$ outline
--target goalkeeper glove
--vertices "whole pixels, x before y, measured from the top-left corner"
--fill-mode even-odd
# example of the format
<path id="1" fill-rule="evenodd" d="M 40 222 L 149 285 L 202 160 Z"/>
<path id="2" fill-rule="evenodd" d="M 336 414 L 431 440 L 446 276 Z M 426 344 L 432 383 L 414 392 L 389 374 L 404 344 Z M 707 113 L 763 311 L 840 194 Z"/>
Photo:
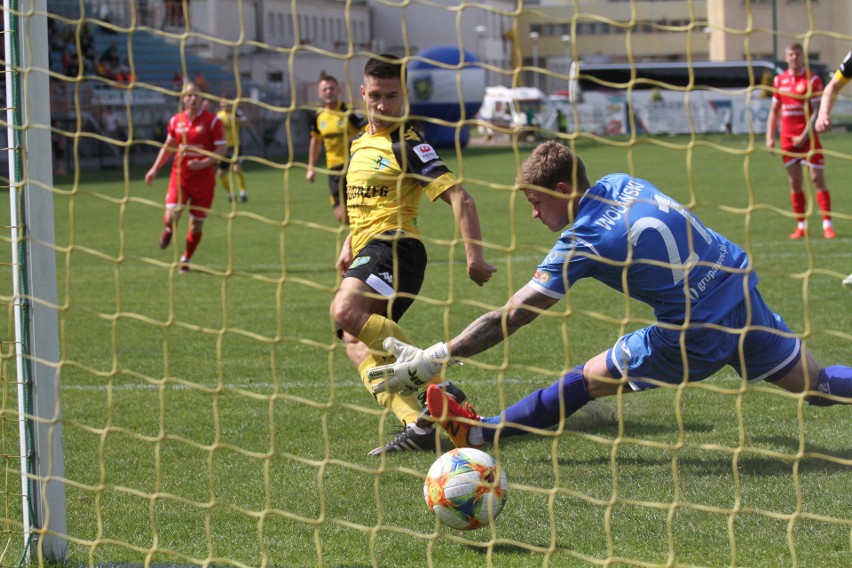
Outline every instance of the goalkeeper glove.
<path id="1" fill-rule="evenodd" d="M 395 363 L 376 367 L 368 371 L 367 376 L 370 380 L 386 379 L 373 387 L 373 393 L 378 394 L 383 392 L 394 393 L 412 394 L 431 381 L 440 371 L 443 364 L 453 365 L 458 363 L 449 358 L 446 344 L 441 342 L 423 350 L 393 338 L 386 338 L 383 344 L 384 348 L 397 358 Z"/>

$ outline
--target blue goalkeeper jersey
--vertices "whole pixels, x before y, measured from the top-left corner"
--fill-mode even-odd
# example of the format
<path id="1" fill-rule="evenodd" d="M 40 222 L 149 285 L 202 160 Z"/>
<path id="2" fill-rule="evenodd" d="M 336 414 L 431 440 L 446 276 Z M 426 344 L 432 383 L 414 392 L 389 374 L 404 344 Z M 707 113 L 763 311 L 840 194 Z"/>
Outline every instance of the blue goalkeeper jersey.
<path id="1" fill-rule="evenodd" d="M 715 322 L 744 300 L 748 292 L 757 286 L 758 279 L 750 266 L 748 256 L 739 246 L 706 227 L 682 205 L 662 193 L 652 183 L 623 174 L 612 174 L 600 179 L 581 199 L 575 221 L 561 236 L 534 274 L 530 285 L 542 293 L 555 298 L 563 298 L 572 284 L 583 278 L 591 277 L 652 307 L 658 321 L 679 324 L 685 321 Z"/>

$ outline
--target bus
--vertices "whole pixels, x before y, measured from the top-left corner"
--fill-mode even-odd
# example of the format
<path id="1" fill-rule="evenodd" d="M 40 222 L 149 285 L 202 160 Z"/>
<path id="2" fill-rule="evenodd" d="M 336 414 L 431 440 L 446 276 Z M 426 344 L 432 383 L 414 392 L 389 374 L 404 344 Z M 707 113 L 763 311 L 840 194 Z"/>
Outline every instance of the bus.
<path id="1" fill-rule="evenodd" d="M 660 89 L 676 90 L 699 89 L 739 90 L 763 86 L 771 88 L 773 77 L 785 69 L 768 60 L 743 60 L 739 61 L 698 61 L 619 63 L 580 63 L 572 66 L 571 76 L 575 78 L 569 93 L 572 97 L 586 91 L 607 90 L 623 90 L 630 88 L 635 90 Z M 827 84 L 831 70 L 824 64 L 809 62 L 807 67 Z"/>

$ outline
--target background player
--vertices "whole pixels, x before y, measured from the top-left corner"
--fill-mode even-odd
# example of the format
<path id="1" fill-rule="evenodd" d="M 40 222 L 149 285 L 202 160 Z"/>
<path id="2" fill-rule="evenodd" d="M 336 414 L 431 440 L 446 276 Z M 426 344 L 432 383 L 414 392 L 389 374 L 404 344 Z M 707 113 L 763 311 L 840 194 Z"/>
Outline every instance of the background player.
<path id="1" fill-rule="evenodd" d="M 811 179 L 815 188 L 817 203 L 823 215 L 823 234 L 826 239 L 836 238 L 832 224 L 830 195 L 824 180 L 824 157 L 819 137 L 811 127 L 816 118 L 816 109 L 824 86 L 818 75 L 806 70 L 803 46 L 796 42 L 785 47 L 785 57 L 789 68 L 775 77 L 773 84 L 773 96 L 766 128 L 766 146 L 771 152 L 775 147 L 775 134 L 780 112 L 780 134 L 782 157 L 790 182 L 792 208 L 797 217 L 797 227 L 789 238 L 798 240 L 808 234 L 805 216 L 805 196 L 803 188 L 802 162 L 809 166 Z"/>
<path id="2" fill-rule="evenodd" d="M 367 61 L 360 91 L 366 106 L 369 123 L 363 133 L 352 141 L 346 183 L 349 231 L 336 263 L 343 279 L 330 307 L 331 317 L 341 331 L 350 361 L 357 367 L 363 383 L 372 394 L 372 384 L 367 378 L 367 371 L 384 361 L 383 341 L 390 336 L 408 342 L 407 336 L 397 322 L 407 310 L 420 290 L 425 274 L 427 258 L 416 222 L 423 193 L 432 201 L 442 200 L 451 206 L 464 243 L 469 278 L 481 286 L 488 281 L 496 269 L 485 261 L 481 241 L 481 230 L 475 202 L 429 144 L 414 128 L 401 122 L 406 98 L 402 61 L 391 55 L 383 55 Z M 412 394 L 382 393 L 374 396 L 380 405 L 392 411 L 404 426 L 402 432 L 390 442 L 371 451 L 369 455 L 398 451 L 434 450 L 436 439 L 433 425 L 418 426 L 417 419 L 424 405 Z"/>
<path id="3" fill-rule="evenodd" d="M 703 225 L 696 217 L 647 181 L 624 174 L 607 175 L 591 187 L 583 162 L 564 145 L 549 141 L 539 146 L 523 164 L 517 181 L 532 207 L 533 216 L 561 236 L 529 281 L 509 299 L 506 305 L 478 318 L 453 339 L 423 351 L 392 339 L 387 344 L 398 363 L 374 369 L 373 377 L 391 376 L 375 390 L 381 391 L 417 388 L 418 378 L 433 376 L 451 357 L 471 357 L 501 342 L 561 300 L 581 278 L 591 277 L 652 307 L 658 322 L 619 338 L 614 346 L 573 369 L 548 388 L 537 391 L 507 408 L 503 414 L 481 420 L 469 405 L 459 405 L 433 384 L 426 391 L 430 414 L 442 423 L 456 446 L 479 445 L 493 440 L 499 424 L 502 437 L 555 426 L 593 399 L 625 392 L 638 392 L 661 385 L 704 380 L 728 364 L 750 382 L 767 381 L 795 394 L 809 391 L 808 401 L 813 404 L 852 403 L 852 367 L 823 367 L 780 318 L 768 308 L 757 288 L 758 280 L 748 255 L 737 245 Z"/>
<path id="4" fill-rule="evenodd" d="M 825 89 L 822 96 L 816 123 L 816 131 L 822 133 L 831 129 L 831 124 L 830 113 L 836 102 L 839 93 L 843 88 L 852 78 L 852 52 L 848 52 Z M 852 288 L 852 273 L 843 280 L 843 284 L 847 287 Z"/>
<path id="5" fill-rule="evenodd" d="M 220 109 L 216 115 L 222 123 L 225 133 L 227 150 L 225 155 L 227 159 L 219 162 L 217 166 L 217 171 L 223 186 L 228 193 L 230 202 L 236 198 L 232 188 L 228 170 L 234 171 L 239 191 L 239 201 L 244 204 L 247 200 L 247 187 L 245 177 L 242 170 L 242 155 L 240 141 L 240 127 L 248 122 L 242 111 L 235 107 L 233 103 L 223 98 L 220 102 Z"/>
<path id="6" fill-rule="evenodd" d="M 203 225 L 213 201 L 216 182 L 215 164 L 218 160 L 215 156 L 224 157 L 226 150 L 225 134 L 221 121 L 211 112 L 202 108 L 203 100 L 201 90 L 191 81 L 183 86 L 183 110 L 171 117 L 167 127 L 167 137 L 152 166 L 145 176 L 145 181 L 150 187 L 160 170 L 175 153 L 166 199 L 166 209 L 163 220 L 165 228 L 159 240 L 160 248 L 165 249 L 169 244 L 184 207 L 189 204 L 190 220 L 185 250 L 180 260 L 180 272 L 189 272 L 189 263 L 202 238 Z"/>
<path id="7" fill-rule="evenodd" d="M 316 174 L 314 168 L 323 146 L 325 150 L 326 167 L 333 172 L 329 176 L 330 199 L 335 217 L 339 222 L 345 222 L 345 189 L 343 181 L 343 170 L 348 157 L 349 143 L 367 124 L 366 118 L 357 113 L 349 111 L 347 105 L 340 100 L 340 88 L 336 78 L 322 72 L 318 84 L 318 95 L 324 106 L 314 117 L 310 126 L 311 134 L 306 179 L 313 184 Z"/>

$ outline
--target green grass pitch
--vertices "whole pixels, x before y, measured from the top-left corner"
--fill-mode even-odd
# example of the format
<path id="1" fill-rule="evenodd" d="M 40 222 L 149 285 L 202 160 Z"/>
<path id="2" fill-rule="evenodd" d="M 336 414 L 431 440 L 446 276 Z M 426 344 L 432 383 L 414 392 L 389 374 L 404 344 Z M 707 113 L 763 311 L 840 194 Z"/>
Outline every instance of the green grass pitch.
<path id="1" fill-rule="evenodd" d="M 768 385 L 744 386 L 731 369 L 701 383 L 593 402 L 556 432 L 507 441 L 489 449 L 506 469 L 511 487 L 504 511 L 493 526 L 469 534 L 438 526 L 422 500 L 422 482 L 434 455 L 425 453 L 369 458 L 365 452 L 393 436 L 398 426 L 368 396 L 333 332 L 327 309 L 340 277 L 333 268 L 344 233 L 334 224 L 324 175 L 308 185 L 302 166 L 246 161 L 250 202 L 231 206 L 220 187 L 190 274 L 176 270 L 187 225 L 185 216 L 168 250 L 158 248 L 167 169 L 149 189 L 142 167 L 96 172 L 58 180 L 55 205 L 70 562 L 237 566 L 587 566 L 708 565 L 848 567 L 852 551 L 852 457 L 849 407 L 812 408 Z M 828 185 L 833 191 L 838 239 L 793 242 L 787 183 L 780 159 L 765 152 L 762 137 L 657 138 L 607 143 L 585 139 L 575 145 L 593 179 L 621 170 L 647 179 L 688 206 L 709 225 L 747 248 L 759 272 L 763 295 L 826 364 L 852 363 L 852 295 L 839 281 L 852 270 L 851 136 L 826 135 Z M 530 215 L 529 205 L 511 185 L 517 168 L 532 147 L 474 147 L 440 152 L 478 202 L 488 260 L 500 270 L 483 289 L 468 280 L 448 205 L 423 201 L 420 220 L 430 257 L 424 290 L 401 324 L 421 347 L 450 338 L 480 313 L 499 306 L 527 280 L 556 237 Z M 569 298 L 502 345 L 449 372 L 483 414 L 491 414 L 610 346 L 621 333 L 648 324 L 651 311 L 590 280 L 577 285 Z M 14 388 L 7 385 L 6 405 L 14 409 Z M 819 214 L 810 219 L 818 235 Z"/>

